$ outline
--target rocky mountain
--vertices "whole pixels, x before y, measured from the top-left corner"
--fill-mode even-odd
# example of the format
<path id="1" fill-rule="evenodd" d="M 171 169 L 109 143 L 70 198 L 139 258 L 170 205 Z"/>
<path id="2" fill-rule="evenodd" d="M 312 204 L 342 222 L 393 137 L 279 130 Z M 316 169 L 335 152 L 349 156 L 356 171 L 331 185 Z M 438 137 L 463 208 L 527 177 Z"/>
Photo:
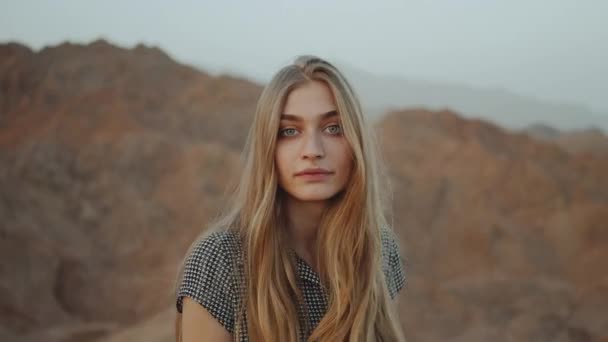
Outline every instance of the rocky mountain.
<path id="1" fill-rule="evenodd" d="M 36 52 L 15 43 L 0 47 L 0 81 L 2 85 L 0 123 L 0 255 L 4 261 L 0 269 L 2 330 L 15 335 L 45 337 L 37 340 L 62 340 L 64 335 L 100 336 L 118 327 L 128 326 L 171 306 L 171 290 L 178 264 L 186 248 L 208 219 L 222 204 L 223 187 L 237 169 L 238 155 L 260 87 L 247 81 L 224 77 L 214 77 L 177 63 L 160 50 L 141 45 L 130 49 L 121 49 L 101 40 L 85 46 L 65 44 Z"/>
<path id="2" fill-rule="evenodd" d="M 577 154 L 582 154 L 586 153 L 595 155 L 601 157 L 608 157 L 608 138 L 601 129 L 595 128 L 567 131 L 561 131 L 544 124 L 534 124 L 523 130 L 525 132 L 538 139 L 556 143 L 567 151 Z"/>
<path id="3" fill-rule="evenodd" d="M 608 285 L 604 262 L 608 256 L 608 159 L 586 154 L 579 155 L 568 153 L 555 144 L 540 142 L 523 133 L 511 133 L 484 121 L 466 119 L 450 111 L 407 110 L 391 113 L 378 125 L 394 182 L 396 223 L 410 259 L 410 282 L 402 309 L 404 323 L 413 341 L 586 341 L 606 339 L 608 292 Z"/>
<path id="4" fill-rule="evenodd" d="M 190 242 L 223 207 L 225 186 L 236 180 L 240 152 L 261 87 L 240 78 L 212 75 L 178 63 L 158 48 L 139 45 L 128 50 L 101 40 L 84 45 L 66 43 L 36 51 L 15 43 L 0 45 L 0 258 L 0 341 L 172 341 L 175 310 L 172 291 L 178 266 Z M 399 300 L 401 319 L 410 341 L 605 341 L 608 337 L 608 280 L 603 264 L 608 256 L 608 159 L 595 154 L 579 153 L 523 133 L 512 132 L 484 121 L 468 119 L 455 112 L 414 109 L 390 112 L 376 126 L 390 170 L 394 191 L 394 227 L 401 240 L 408 274 L 408 283 Z"/>

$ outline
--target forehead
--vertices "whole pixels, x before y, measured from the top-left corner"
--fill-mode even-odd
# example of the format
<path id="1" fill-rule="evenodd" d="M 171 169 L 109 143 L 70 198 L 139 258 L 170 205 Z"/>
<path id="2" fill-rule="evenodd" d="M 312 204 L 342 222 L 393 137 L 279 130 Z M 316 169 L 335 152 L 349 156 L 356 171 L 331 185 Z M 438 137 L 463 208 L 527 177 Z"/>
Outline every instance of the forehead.
<path id="1" fill-rule="evenodd" d="M 288 95 L 282 112 L 285 114 L 297 115 L 306 119 L 313 118 L 325 113 L 336 110 L 335 100 L 332 92 L 328 85 L 324 82 L 320 81 L 309 81 L 293 89 Z"/>

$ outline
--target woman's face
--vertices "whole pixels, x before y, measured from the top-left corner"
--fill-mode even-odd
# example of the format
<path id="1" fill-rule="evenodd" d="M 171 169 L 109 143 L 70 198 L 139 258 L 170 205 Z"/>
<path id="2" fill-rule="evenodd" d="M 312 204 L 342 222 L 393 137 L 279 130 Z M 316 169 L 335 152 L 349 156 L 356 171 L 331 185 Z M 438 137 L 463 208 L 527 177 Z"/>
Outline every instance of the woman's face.
<path id="1" fill-rule="evenodd" d="M 351 149 L 342 132 L 342 126 L 333 95 L 330 89 L 323 81 L 310 81 L 296 88 L 289 93 L 281 117 L 275 156 L 275 161 L 279 174 L 279 186 L 292 197 L 302 201 L 318 201 L 327 200 L 342 190 L 348 182 L 353 164 Z M 302 174 L 308 170 L 313 174 Z"/>

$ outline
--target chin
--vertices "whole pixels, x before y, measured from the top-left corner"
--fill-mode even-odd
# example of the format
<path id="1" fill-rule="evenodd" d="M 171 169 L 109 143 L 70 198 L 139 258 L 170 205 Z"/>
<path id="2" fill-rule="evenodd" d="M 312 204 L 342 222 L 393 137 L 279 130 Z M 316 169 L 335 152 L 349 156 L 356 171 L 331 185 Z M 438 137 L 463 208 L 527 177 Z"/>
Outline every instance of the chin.
<path id="1" fill-rule="evenodd" d="M 325 201 L 330 199 L 336 195 L 339 191 L 332 189 L 325 189 L 327 190 L 303 191 L 288 191 L 287 193 L 292 197 L 300 201 Z"/>

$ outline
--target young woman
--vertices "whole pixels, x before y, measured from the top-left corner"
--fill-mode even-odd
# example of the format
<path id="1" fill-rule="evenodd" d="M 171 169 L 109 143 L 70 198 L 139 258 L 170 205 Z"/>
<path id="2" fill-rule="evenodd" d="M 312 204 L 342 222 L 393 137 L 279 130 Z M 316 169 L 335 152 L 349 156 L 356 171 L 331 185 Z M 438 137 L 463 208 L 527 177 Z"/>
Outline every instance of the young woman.
<path id="1" fill-rule="evenodd" d="M 394 298 L 406 281 L 398 244 L 384 214 L 390 195 L 381 182 L 388 179 L 382 170 L 372 129 L 366 122 L 354 91 L 336 67 L 319 57 L 304 56 L 279 71 L 265 88 L 259 100 L 243 154 L 244 168 L 229 211 L 194 242 L 186 255 L 176 286 L 177 307 L 176 336 L 178 341 L 402 341 L 403 337 L 396 314 Z"/>

